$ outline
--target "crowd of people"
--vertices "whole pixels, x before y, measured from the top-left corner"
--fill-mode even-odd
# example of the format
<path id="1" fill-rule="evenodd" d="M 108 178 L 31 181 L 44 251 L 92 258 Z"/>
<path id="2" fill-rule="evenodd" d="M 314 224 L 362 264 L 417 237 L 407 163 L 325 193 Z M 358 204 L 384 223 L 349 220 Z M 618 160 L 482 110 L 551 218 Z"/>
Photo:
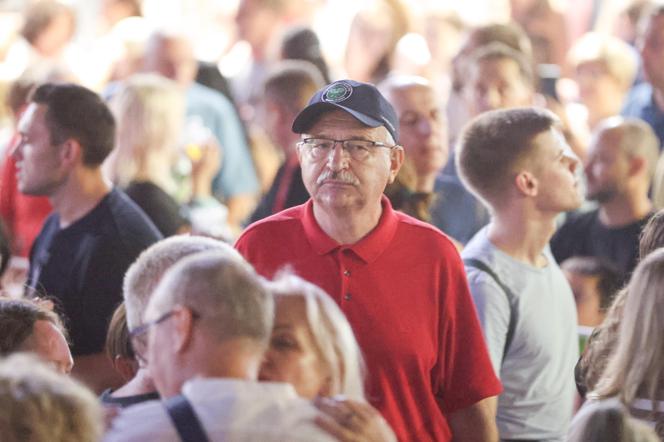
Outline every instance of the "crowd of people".
<path id="1" fill-rule="evenodd" d="M 581 1 L 574 21 L 547 0 L 510 0 L 510 21 L 472 25 L 435 4 L 415 9 L 409 0 L 364 0 L 348 17 L 344 57 L 330 56 L 320 18 L 335 1 L 238 0 L 232 14 L 235 35 L 212 62 L 198 58 L 199 43 L 184 28 L 152 21 L 141 0 L 100 1 L 104 25 L 87 70 L 70 60 L 78 24 L 76 8 L 55 0 L 33 0 L 21 13 L 20 32 L 0 44 L 0 93 L 6 104 L 0 166 L 0 439 L 11 441 L 483 441 L 652 441 L 664 439 L 664 298 L 664 157 L 664 3 L 633 0 L 619 13 L 600 2 Z"/>

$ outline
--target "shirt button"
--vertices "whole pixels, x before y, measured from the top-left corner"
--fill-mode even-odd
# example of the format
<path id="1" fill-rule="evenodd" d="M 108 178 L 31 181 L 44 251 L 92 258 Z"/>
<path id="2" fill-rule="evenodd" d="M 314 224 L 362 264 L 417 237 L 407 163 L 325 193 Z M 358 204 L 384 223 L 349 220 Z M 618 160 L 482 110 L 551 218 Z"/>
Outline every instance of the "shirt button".
<path id="1" fill-rule="evenodd" d="M 352 273 L 348 270 L 344 270 L 343 274 L 345 275 L 343 276 L 349 277 L 351 274 Z"/>
<path id="2" fill-rule="evenodd" d="M 352 295 L 349 293 L 348 293 L 344 295 L 344 300 L 349 301 L 352 299 Z"/>

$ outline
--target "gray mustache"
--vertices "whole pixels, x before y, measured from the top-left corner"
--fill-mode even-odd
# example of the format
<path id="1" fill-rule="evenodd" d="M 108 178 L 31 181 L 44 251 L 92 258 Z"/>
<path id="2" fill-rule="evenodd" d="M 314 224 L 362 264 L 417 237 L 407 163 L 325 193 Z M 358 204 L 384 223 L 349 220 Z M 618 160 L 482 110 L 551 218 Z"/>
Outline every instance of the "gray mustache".
<path id="1" fill-rule="evenodd" d="M 324 181 L 331 179 L 331 180 L 340 181 L 346 184 L 354 185 L 358 185 L 359 183 L 357 179 L 354 175 L 347 171 L 341 171 L 333 172 L 335 171 L 326 170 L 319 176 L 316 182 L 318 186 L 319 185 L 323 184 Z"/>

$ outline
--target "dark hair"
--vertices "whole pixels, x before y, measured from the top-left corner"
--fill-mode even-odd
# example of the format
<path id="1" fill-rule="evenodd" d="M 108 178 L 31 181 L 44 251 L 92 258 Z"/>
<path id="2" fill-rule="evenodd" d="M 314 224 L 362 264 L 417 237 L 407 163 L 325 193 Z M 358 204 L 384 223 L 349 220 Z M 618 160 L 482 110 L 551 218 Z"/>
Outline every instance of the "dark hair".
<path id="1" fill-rule="evenodd" d="M 519 72 L 523 80 L 530 86 L 534 86 L 534 77 L 532 64 L 523 53 L 508 46 L 500 42 L 494 42 L 480 47 L 471 53 L 470 58 L 468 62 L 468 66 L 474 66 L 483 61 L 490 61 L 507 59 L 515 62 L 519 68 Z"/>
<path id="2" fill-rule="evenodd" d="M 491 24 L 478 27 L 470 31 L 460 51 L 455 57 L 452 73 L 452 84 L 453 90 L 457 91 L 461 90 L 466 80 L 467 74 L 466 74 L 468 63 L 467 57 L 479 48 L 494 43 L 501 43 L 521 53 L 532 67 L 533 61 L 533 53 L 531 41 L 523 29 L 516 22 L 512 22 L 507 24 Z"/>
<path id="3" fill-rule="evenodd" d="M 323 77 L 324 84 L 331 83 L 328 66 L 323 56 L 319 39 L 315 32 L 311 29 L 307 27 L 296 27 L 287 31 L 282 41 L 281 56 L 284 59 L 303 60 L 312 63 L 320 72 Z"/>
<path id="4" fill-rule="evenodd" d="M 30 101 L 47 107 L 45 115 L 46 123 L 50 132 L 51 144 L 59 144 L 70 138 L 74 138 L 81 144 L 83 151 L 83 164 L 90 166 L 96 166 L 101 164 L 113 148 L 115 140 L 115 121 L 106 103 L 94 92 L 81 86 L 73 84 L 63 84 L 47 83 L 38 87 L 32 95 Z"/>
<path id="5" fill-rule="evenodd" d="M 464 184 L 468 187 L 486 203 L 492 204 L 502 197 L 505 189 L 512 179 L 512 173 L 519 162 L 532 151 L 532 140 L 539 134 L 557 126 L 559 119 L 548 110 L 530 107 L 495 110 L 483 113 L 470 122 L 464 129 L 459 138 L 456 159 L 457 167 Z"/>
<path id="6" fill-rule="evenodd" d="M 277 63 L 274 67 L 268 74 L 265 80 L 263 89 L 265 96 L 268 96 L 283 105 L 289 108 L 295 113 L 301 111 L 307 104 L 310 98 L 321 88 L 326 84 L 322 76 L 313 64 L 303 60 L 284 60 Z"/>
<path id="7" fill-rule="evenodd" d="M 64 328 L 60 319 L 53 311 L 49 310 L 30 300 L 2 298 L 0 301 L 0 355 L 6 355 L 20 350 L 25 341 L 32 335 L 35 323 L 40 320 L 51 322 L 65 334 Z"/>
<path id="8" fill-rule="evenodd" d="M 490 24 L 478 27 L 471 31 L 468 37 L 468 43 L 472 44 L 475 48 L 497 42 L 505 45 L 521 53 L 528 59 L 532 59 L 532 47 L 530 39 L 521 26 L 514 22 L 503 24 Z"/>
<path id="9" fill-rule="evenodd" d="M 118 356 L 133 360 L 135 358 L 135 354 L 131 344 L 127 322 L 125 304 L 121 303 L 114 312 L 110 322 L 106 338 L 106 351 L 109 358 L 113 361 Z"/>
<path id="10" fill-rule="evenodd" d="M 606 260 L 596 257 L 575 256 L 568 259 L 561 263 L 561 268 L 566 271 L 577 273 L 581 275 L 598 278 L 597 287 L 600 297 L 600 308 L 604 310 L 608 309 L 613 301 L 618 290 L 622 287 L 623 275 L 619 269 L 613 264 Z"/>
<path id="11" fill-rule="evenodd" d="M 72 24 L 72 30 L 76 25 L 76 19 L 74 10 L 70 7 L 62 3 L 55 1 L 39 1 L 34 3 L 24 12 L 24 23 L 20 34 L 32 45 L 40 34 L 45 31 L 48 27 L 60 14 L 67 14 Z"/>

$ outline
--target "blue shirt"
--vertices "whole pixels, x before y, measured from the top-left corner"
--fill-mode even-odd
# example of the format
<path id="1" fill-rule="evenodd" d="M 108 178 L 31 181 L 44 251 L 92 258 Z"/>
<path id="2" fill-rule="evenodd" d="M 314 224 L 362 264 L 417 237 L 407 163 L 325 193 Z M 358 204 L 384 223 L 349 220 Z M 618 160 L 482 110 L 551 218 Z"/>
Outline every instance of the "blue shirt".
<path id="1" fill-rule="evenodd" d="M 221 94 L 214 90 L 198 84 L 194 82 L 187 91 L 187 116 L 196 116 L 200 117 L 204 125 L 214 134 L 222 148 L 222 165 L 213 182 L 213 190 L 216 195 L 225 198 L 240 194 L 257 194 L 260 189 L 247 141 L 242 130 L 241 122 L 230 101 Z"/>
<path id="2" fill-rule="evenodd" d="M 654 97 L 654 92 L 651 85 L 647 83 L 641 83 L 633 88 L 629 94 L 625 105 L 622 111 L 623 116 L 640 118 L 647 122 L 653 129 L 659 139 L 660 147 L 664 144 L 664 112 L 656 105 Z"/>

